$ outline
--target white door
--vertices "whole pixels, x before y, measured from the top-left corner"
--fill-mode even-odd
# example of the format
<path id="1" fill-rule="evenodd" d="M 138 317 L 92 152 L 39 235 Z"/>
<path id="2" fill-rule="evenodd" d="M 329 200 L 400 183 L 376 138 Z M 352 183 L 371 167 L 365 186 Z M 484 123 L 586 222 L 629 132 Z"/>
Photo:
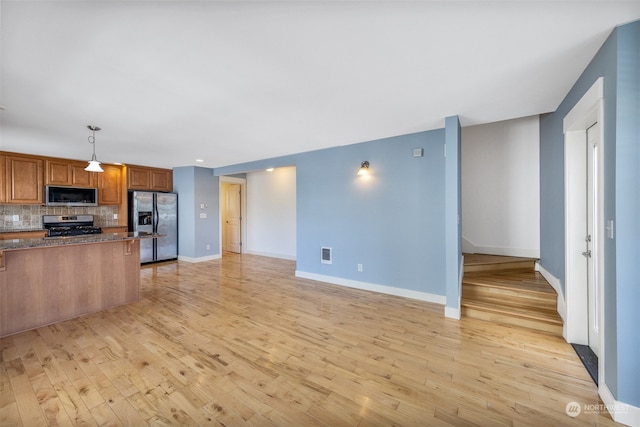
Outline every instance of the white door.
<path id="1" fill-rule="evenodd" d="M 598 277 L 598 238 L 597 226 L 599 222 L 597 205 L 598 197 L 598 164 L 600 125 L 596 123 L 587 130 L 586 164 L 587 178 L 586 205 L 586 221 L 587 227 L 585 235 L 586 251 L 582 254 L 585 256 L 587 272 L 588 325 L 589 346 L 595 354 L 599 355 L 599 319 L 600 293 Z"/>
<path id="2" fill-rule="evenodd" d="M 236 253 L 241 253 L 241 198 L 240 196 L 241 188 L 240 184 L 231 184 L 226 185 L 225 194 L 225 208 L 226 216 L 224 225 L 226 241 L 225 250 Z"/>

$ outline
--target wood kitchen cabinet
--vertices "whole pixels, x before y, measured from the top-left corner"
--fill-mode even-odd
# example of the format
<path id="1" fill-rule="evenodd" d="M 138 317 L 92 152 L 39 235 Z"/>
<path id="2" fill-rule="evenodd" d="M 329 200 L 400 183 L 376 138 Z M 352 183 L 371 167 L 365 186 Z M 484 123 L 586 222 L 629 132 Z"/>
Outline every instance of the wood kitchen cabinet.
<path id="1" fill-rule="evenodd" d="M 127 166 L 127 188 L 130 190 L 135 190 L 158 191 L 171 192 L 173 188 L 172 170 L 168 169 L 154 168 L 139 166 Z"/>
<path id="2" fill-rule="evenodd" d="M 95 173 L 86 171 L 87 162 L 62 159 L 46 159 L 45 166 L 45 185 L 55 185 L 79 187 L 92 188 L 96 188 L 96 180 Z"/>
<path id="3" fill-rule="evenodd" d="M 101 166 L 104 171 L 103 173 L 98 173 L 97 179 L 98 183 L 98 205 L 122 205 L 122 166 L 102 164 Z"/>
<path id="4" fill-rule="evenodd" d="M 6 203 L 6 184 L 5 186 L 6 180 L 5 170 L 6 160 L 6 156 L 2 154 L 0 154 L 0 177 L 3 181 L 0 185 L 0 203 Z"/>
<path id="5" fill-rule="evenodd" d="M 44 161 L 42 158 L 34 156 L 13 154 L 6 154 L 5 171 L 5 203 L 16 204 L 43 204 L 43 181 Z"/>

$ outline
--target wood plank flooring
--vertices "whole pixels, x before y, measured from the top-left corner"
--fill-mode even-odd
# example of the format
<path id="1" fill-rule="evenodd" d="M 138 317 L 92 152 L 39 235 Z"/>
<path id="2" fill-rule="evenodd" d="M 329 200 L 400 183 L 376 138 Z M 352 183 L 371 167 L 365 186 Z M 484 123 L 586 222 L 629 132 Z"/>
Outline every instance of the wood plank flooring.
<path id="1" fill-rule="evenodd" d="M 562 426 L 616 426 L 607 414 L 580 414 L 574 419 L 565 414 L 566 403 L 600 404 L 595 387 L 571 346 L 558 337 L 470 318 L 458 321 L 444 318 L 442 306 L 419 301 L 330 285 L 294 277 L 295 262 L 254 256 L 225 254 L 224 259 L 195 264 L 174 262 L 142 268 L 140 302 L 0 339 L 0 426 L 104 425 L 123 426 L 213 425 L 218 426 Z"/>

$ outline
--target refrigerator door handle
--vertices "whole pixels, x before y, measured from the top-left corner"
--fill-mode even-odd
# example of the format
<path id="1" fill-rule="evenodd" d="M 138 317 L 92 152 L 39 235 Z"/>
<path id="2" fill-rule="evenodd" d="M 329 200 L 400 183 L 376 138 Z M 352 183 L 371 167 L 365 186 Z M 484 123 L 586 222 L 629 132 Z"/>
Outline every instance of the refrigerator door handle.
<path id="1" fill-rule="evenodd" d="M 157 203 L 155 203 L 154 206 L 154 211 L 153 228 L 153 232 L 157 234 L 158 228 L 159 217 Z"/>

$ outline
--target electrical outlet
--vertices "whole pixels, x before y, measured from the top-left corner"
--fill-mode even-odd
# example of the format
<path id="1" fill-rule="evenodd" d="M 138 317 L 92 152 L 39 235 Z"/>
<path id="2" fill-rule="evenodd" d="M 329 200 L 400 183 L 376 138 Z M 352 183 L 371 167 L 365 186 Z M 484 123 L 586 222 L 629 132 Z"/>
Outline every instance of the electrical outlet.
<path id="1" fill-rule="evenodd" d="M 208 243 L 206 246 L 206 250 L 210 250 L 210 246 Z"/>
<path id="2" fill-rule="evenodd" d="M 363 264 L 357 264 L 357 270 L 358 272 L 362 272 L 363 270 Z"/>
<path id="3" fill-rule="evenodd" d="M 118 214 L 116 213 L 113 214 L 113 219 L 118 219 Z"/>
<path id="4" fill-rule="evenodd" d="M 19 222 L 20 220 L 19 215 L 13 215 L 13 222 Z"/>

